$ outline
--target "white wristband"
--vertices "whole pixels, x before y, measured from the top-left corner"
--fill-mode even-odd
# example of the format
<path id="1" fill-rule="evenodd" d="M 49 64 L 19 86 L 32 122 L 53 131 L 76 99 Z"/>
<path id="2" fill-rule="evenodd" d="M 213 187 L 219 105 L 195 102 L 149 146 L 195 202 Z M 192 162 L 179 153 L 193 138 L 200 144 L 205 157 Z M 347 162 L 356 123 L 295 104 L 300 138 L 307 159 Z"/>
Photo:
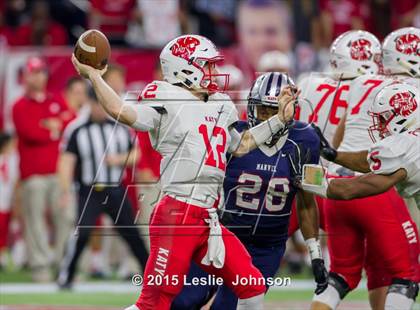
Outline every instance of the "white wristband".
<path id="1" fill-rule="evenodd" d="M 328 183 L 326 182 L 321 185 L 322 186 L 307 184 L 303 182 L 302 183 L 302 189 L 306 192 L 312 193 L 319 196 L 324 198 L 328 198 L 327 193 L 328 187 Z"/>
<path id="2" fill-rule="evenodd" d="M 310 238 L 306 240 L 305 240 L 311 259 L 311 260 L 318 259 L 322 259 L 322 254 L 321 247 L 319 241 L 314 238 Z"/>
<path id="3" fill-rule="evenodd" d="M 282 123 L 277 115 L 272 116 L 272 117 L 256 126 L 251 128 L 249 131 L 253 137 L 257 146 L 261 145 L 262 144 L 268 140 L 268 139 L 279 131 L 284 128 L 284 124 Z"/>
<path id="4" fill-rule="evenodd" d="M 329 185 L 325 170 L 322 166 L 318 165 L 308 164 L 303 165 L 302 183 L 302 189 L 307 192 L 315 194 L 324 198 L 327 198 L 328 185 Z M 311 175 L 312 171 L 312 178 L 307 175 Z M 313 174 L 315 171 L 315 175 Z"/>

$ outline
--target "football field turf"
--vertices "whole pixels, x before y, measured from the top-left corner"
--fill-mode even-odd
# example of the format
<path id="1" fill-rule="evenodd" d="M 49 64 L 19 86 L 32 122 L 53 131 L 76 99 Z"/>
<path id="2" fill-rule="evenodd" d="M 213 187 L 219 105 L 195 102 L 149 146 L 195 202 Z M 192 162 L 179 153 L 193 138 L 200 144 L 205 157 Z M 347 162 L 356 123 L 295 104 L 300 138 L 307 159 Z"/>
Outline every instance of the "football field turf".
<path id="1" fill-rule="evenodd" d="M 73 310 L 122 309 L 126 306 L 132 304 L 138 296 L 138 292 L 132 290 L 128 293 L 120 292 L 120 290 L 103 292 L 84 292 L 79 289 L 75 292 L 67 291 L 57 291 L 51 292 L 43 291 L 39 293 L 0 293 L 0 310 Z M 281 290 L 281 288 L 277 288 L 270 291 L 267 295 L 265 301 L 265 309 L 280 309 L 299 310 L 308 309 L 309 301 L 311 300 L 312 290 Z M 368 309 L 367 304 L 367 293 L 363 290 L 359 290 L 349 295 L 347 300 L 340 309 Z M 22 286 L 23 291 L 26 286 Z"/>
<path id="2" fill-rule="evenodd" d="M 125 307 L 135 302 L 141 288 L 135 286 L 130 283 L 118 281 L 93 281 L 77 283 L 73 291 L 58 291 L 56 284 L 34 284 L 26 282 L 14 283 L 6 283 L 0 279 L 0 310 L 116 310 L 121 310 Z M 292 310 L 308 310 L 313 291 L 311 288 L 313 284 L 312 280 L 306 280 L 302 279 L 293 281 L 291 287 L 273 287 L 268 293 L 265 298 L 265 310 L 275 310 L 279 309 Z M 348 295 L 345 300 L 338 309 L 341 310 L 365 310 L 369 309 L 367 292 L 364 288 L 366 283 L 364 280 L 361 287 Z M 420 310 L 418 303 L 413 309 Z"/>
<path id="3" fill-rule="evenodd" d="M 57 293 L 46 294 L 42 293 L 38 294 L 34 293 L 24 294 L 1 294 L 0 299 L 2 305 L 16 305 L 20 304 L 33 305 L 72 305 L 95 306 L 126 306 L 129 304 L 134 302 L 137 297 L 138 293 L 121 293 L 103 292 L 91 293 L 69 292 L 55 292 Z M 270 302 L 293 301 L 300 301 L 304 302 L 310 300 L 312 296 L 312 291 L 308 290 L 294 291 L 287 291 L 273 290 L 268 293 L 265 300 Z M 361 290 L 347 296 L 349 301 L 360 301 L 367 300 L 367 293 Z"/>

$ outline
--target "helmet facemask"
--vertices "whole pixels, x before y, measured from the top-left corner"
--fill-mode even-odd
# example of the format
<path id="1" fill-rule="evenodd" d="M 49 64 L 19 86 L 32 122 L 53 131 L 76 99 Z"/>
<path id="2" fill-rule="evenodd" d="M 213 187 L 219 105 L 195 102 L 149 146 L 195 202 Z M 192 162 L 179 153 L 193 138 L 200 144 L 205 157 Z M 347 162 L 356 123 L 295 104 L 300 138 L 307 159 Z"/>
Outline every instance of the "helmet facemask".
<path id="1" fill-rule="evenodd" d="M 214 59 L 210 59 L 198 58 L 194 60 L 195 65 L 196 63 L 203 73 L 203 75 L 199 85 L 200 85 L 201 89 L 206 89 L 210 94 L 217 92 L 224 92 L 228 90 L 229 84 L 229 74 L 223 73 L 219 73 L 217 69 L 217 64 L 223 61 L 223 57 L 218 57 Z"/>
<path id="2" fill-rule="evenodd" d="M 367 113 L 371 116 L 372 120 L 372 124 L 368 129 L 369 135 L 373 142 L 376 143 L 376 142 L 385 138 L 391 135 L 392 135 L 392 133 L 389 127 L 390 123 L 396 115 L 390 110 L 380 113 L 370 112 L 370 111 Z"/>
<path id="3" fill-rule="evenodd" d="M 418 90 L 413 87 L 415 86 L 400 84 L 395 84 L 384 88 L 378 95 L 373 104 L 373 111 L 368 112 L 372 119 L 372 124 L 368 129 L 371 139 L 376 142 L 376 137 L 383 139 L 391 135 L 402 133 L 416 126 L 418 119 L 418 112 L 416 97 L 418 97 Z"/>
<path id="4" fill-rule="evenodd" d="M 247 109 L 248 115 L 248 123 L 250 127 L 256 126 L 273 115 L 277 114 L 279 105 L 278 100 L 278 96 L 280 96 L 282 89 L 288 86 L 294 87 L 294 83 L 287 74 L 275 72 L 267 72 L 258 77 L 254 82 L 248 96 L 248 105 Z M 287 135 L 289 128 L 293 125 L 293 121 L 291 121 L 285 125 L 283 129 L 272 136 L 265 144 L 269 147 L 274 146 L 279 140 L 283 136 Z M 263 115 L 268 113 L 267 107 L 273 109 L 269 115 Z M 265 106 L 265 111 L 261 109 Z"/>

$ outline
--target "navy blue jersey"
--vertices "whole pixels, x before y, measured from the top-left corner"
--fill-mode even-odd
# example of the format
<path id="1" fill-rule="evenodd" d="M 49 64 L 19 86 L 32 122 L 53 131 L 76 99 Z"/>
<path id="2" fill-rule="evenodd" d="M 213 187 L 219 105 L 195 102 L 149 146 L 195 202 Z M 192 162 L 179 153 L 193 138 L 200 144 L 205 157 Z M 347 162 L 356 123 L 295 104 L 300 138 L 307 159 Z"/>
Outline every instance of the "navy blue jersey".
<path id="1" fill-rule="evenodd" d="M 297 152 L 309 154 L 306 163 L 318 164 L 319 160 L 319 139 L 312 127 L 305 123 L 295 122 L 293 126 L 289 131 L 288 138 L 281 150 L 269 157 L 258 148 L 240 158 L 231 157 L 228 163 L 224 185 L 224 195 L 225 199 L 222 219 L 223 223 L 245 243 L 263 247 L 281 244 L 287 239 L 288 225 L 293 201 L 298 189 L 293 183 L 293 172 L 288 155 L 296 156 Z M 247 123 L 242 122 L 237 124 L 239 132 L 247 127 Z"/>

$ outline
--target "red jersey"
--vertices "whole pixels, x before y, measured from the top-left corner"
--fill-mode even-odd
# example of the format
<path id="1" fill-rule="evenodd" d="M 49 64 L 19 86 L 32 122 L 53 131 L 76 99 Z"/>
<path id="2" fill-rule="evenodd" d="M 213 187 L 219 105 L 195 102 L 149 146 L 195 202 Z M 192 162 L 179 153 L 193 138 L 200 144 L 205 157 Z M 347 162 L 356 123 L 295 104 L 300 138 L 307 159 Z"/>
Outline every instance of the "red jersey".
<path id="1" fill-rule="evenodd" d="M 331 0 L 321 0 L 320 3 L 321 10 L 327 11 L 331 15 L 333 24 L 333 38 L 337 37 L 341 34 L 352 29 L 352 18 L 357 17 L 361 18 L 362 16 L 360 9 L 361 5 L 361 0 L 337 0 L 339 1 Z"/>
<path id="2" fill-rule="evenodd" d="M 42 38 L 41 45 L 49 46 L 60 45 L 67 45 L 68 41 L 67 33 L 64 27 L 57 23 L 51 22 L 48 27 L 48 29 Z M 20 26 L 16 29 L 15 38 L 10 42 L 14 45 L 32 45 L 38 42 L 33 42 L 32 34 L 33 32 L 33 27 L 31 23 Z"/>
<path id="3" fill-rule="evenodd" d="M 49 94 L 41 102 L 25 96 L 17 100 L 13 107 L 13 119 L 18 139 L 18 149 L 20 157 L 20 170 L 21 180 L 36 174 L 42 175 L 54 173 L 56 172 L 57 161 L 59 153 L 59 148 L 60 136 L 54 136 L 50 130 L 45 127 L 44 122 L 51 118 L 59 118 L 62 122 L 62 126 L 61 133 L 68 123 L 74 116 L 68 109 L 62 97 Z"/>
<path id="4" fill-rule="evenodd" d="M 99 29 L 106 34 L 110 36 L 124 36 L 127 30 L 127 24 L 130 19 L 131 15 L 136 3 L 134 0 L 92 0 L 91 3 L 93 10 L 102 15 L 101 25 L 100 25 Z"/>

